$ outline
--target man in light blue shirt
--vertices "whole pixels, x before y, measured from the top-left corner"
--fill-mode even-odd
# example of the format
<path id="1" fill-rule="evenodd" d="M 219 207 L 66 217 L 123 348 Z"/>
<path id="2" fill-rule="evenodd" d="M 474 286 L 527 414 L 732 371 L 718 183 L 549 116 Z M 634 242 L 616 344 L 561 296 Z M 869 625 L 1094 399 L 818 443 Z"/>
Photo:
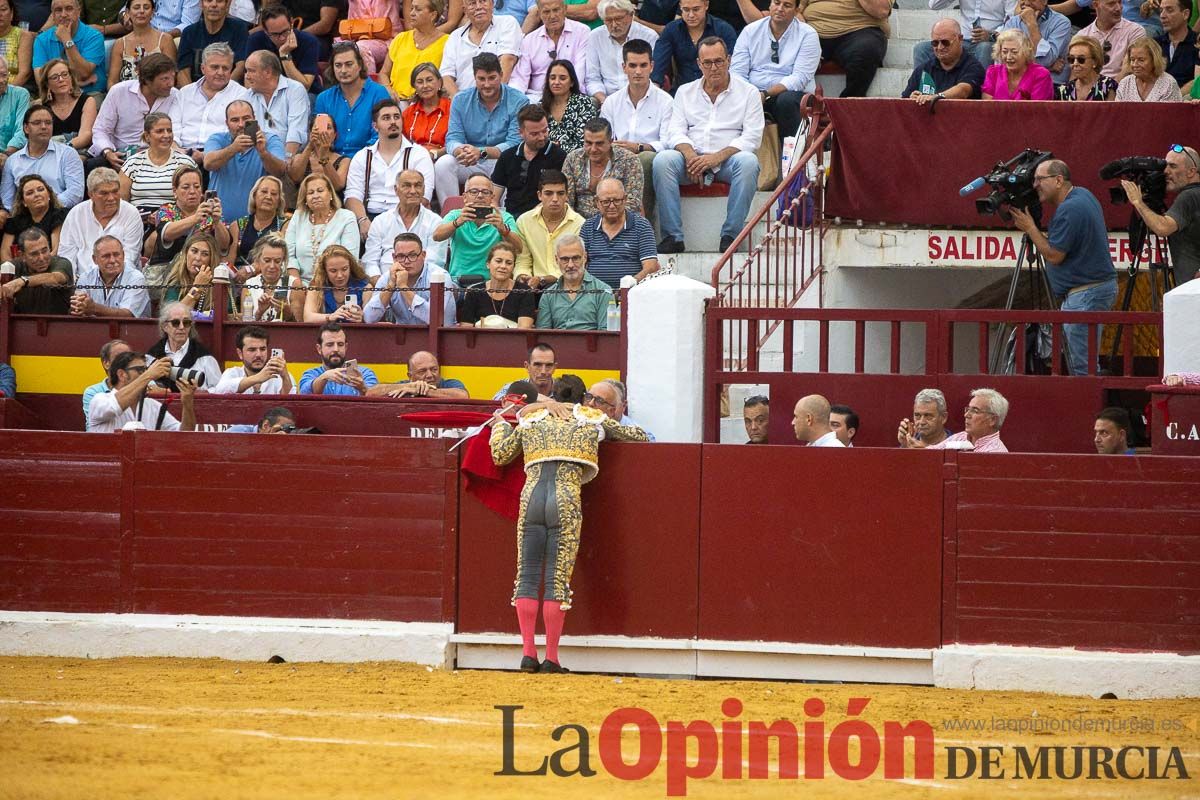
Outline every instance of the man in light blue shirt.
<path id="1" fill-rule="evenodd" d="M 363 57 L 353 42 L 339 42 L 332 48 L 331 67 L 336 81 L 335 85 L 319 94 L 314 105 L 314 114 L 327 114 L 333 119 L 337 132 L 333 149 L 343 156 L 351 158 L 360 150 L 376 142 L 377 133 L 372 124 L 373 108 L 381 100 L 392 99 L 387 89 L 369 78 Z"/>
<path id="2" fill-rule="evenodd" d="M 749 24 L 740 34 L 734 49 L 730 72 L 753 85 L 762 94 L 764 112 L 772 115 L 778 125 L 780 138 L 795 135 L 801 121 L 800 103 L 805 93 L 815 89 L 815 72 L 820 63 L 821 47 L 818 34 L 811 26 L 797 18 L 797 0 L 772 0 L 768 16 Z"/>
<path id="3" fill-rule="evenodd" d="M 16 187 L 21 177 L 33 173 L 40 175 L 53 190 L 63 208 L 72 208 L 84 199 L 84 173 L 82 161 L 74 149 L 63 143 L 51 141 L 53 117 L 49 109 L 41 105 L 28 108 L 24 115 L 22 129 L 27 139 L 25 146 L 10 155 L 4 165 L 3 174 L 0 178 L 0 204 L 11 213 Z M 18 87 L 10 87 L 10 92 Z"/>
<path id="4" fill-rule="evenodd" d="M 210 189 L 216 191 L 221 202 L 223 221 L 229 223 L 241 216 L 254 183 L 266 173 L 282 180 L 286 172 L 286 156 L 283 144 L 278 136 L 260 129 L 254 139 L 244 132 L 247 124 L 255 120 L 253 107 L 247 100 L 235 100 L 226 109 L 227 132 L 213 134 L 204 145 L 204 168 L 210 171 Z"/>
<path id="5" fill-rule="evenodd" d="M 91 26 L 80 24 L 81 0 L 53 0 L 51 7 L 51 16 L 56 25 L 38 34 L 34 41 L 32 63 L 36 77 L 40 81 L 45 64 L 53 59 L 62 59 L 67 62 L 79 85 L 86 92 L 105 92 L 107 85 L 105 47 L 103 34 Z"/>
<path id="6" fill-rule="evenodd" d="M 157 0 L 154 9 L 154 14 L 151 20 L 151 27 L 177 38 L 181 35 L 183 29 L 199 21 L 200 15 L 200 0 Z"/>
<path id="7" fill-rule="evenodd" d="M 336 322 L 327 322 L 319 328 L 317 350 L 323 362 L 322 366 L 312 368 L 303 373 L 299 386 L 299 394 L 309 394 L 365 396 L 368 389 L 377 385 L 378 380 L 372 369 L 354 364 L 346 366 L 347 338 L 341 324 Z"/>
<path id="8" fill-rule="evenodd" d="M 150 315 L 151 303 L 144 275 L 139 270 L 126 266 L 124 248 L 120 240 L 110 235 L 103 235 L 96 240 L 92 252 L 92 264 L 80 270 L 76 276 L 77 291 L 82 293 L 72 297 L 70 313 L 74 316 L 119 317 L 146 317 Z"/>
<path id="9" fill-rule="evenodd" d="M 421 238 L 414 233 L 402 233 L 395 238 L 392 249 L 392 263 L 390 269 L 380 276 L 376 284 L 376 290 L 364 308 L 364 323 L 382 322 L 386 312 L 391 311 L 394 323 L 405 325 L 428 325 L 430 314 L 430 280 L 445 284 L 443 326 L 454 326 L 456 322 L 456 304 L 452 290 L 457 286 L 445 270 L 425 263 L 426 254 Z"/>
<path id="10" fill-rule="evenodd" d="M 26 145 L 26 137 L 21 124 L 30 105 L 30 96 L 28 91 L 22 87 L 9 85 L 9 67 L 6 59 L 0 55 L 0 167 L 8 156 Z"/>
<path id="11" fill-rule="evenodd" d="M 476 86 L 458 92 L 452 100 L 445 152 L 435 163 L 435 189 L 439 198 L 458 196 L 466 180 L 473 174 L 491 174 L 502 152 L 521 143 L 517 114 L 530 100 L 522 93 L 502 83 L 500 59 L 494 54 L 485 52 L 474 57 L 472 64 Z"/>
<path id="12" fill-rule="evenodd" d="M 265 50 L 251 53 L 247 58 L 244 78 L 246 87 L 250 92 L 249 97 L 255 116 L 269 133 L 273 133 L 283 141 L 285 151 L 289 157 L 299 151 L 308 141 L 310 110 L 311 106 L 307 90 L 304 85 L 283 75 L 283 67 L 277 55 Z"/>
<path id="13" fill-rule="evenodd" d="M 1020 0 L 1013 13 L 999 30 L 1017 29 L 1025 33 L 1035 44 L 1035 61 L 1050 71 L 1056 83 L 1064 83 L 1068 74 L 1065 61 L 1072 30 L 1070 21 L 1063 15 L 1049 8 L 1046 0 Z"/>

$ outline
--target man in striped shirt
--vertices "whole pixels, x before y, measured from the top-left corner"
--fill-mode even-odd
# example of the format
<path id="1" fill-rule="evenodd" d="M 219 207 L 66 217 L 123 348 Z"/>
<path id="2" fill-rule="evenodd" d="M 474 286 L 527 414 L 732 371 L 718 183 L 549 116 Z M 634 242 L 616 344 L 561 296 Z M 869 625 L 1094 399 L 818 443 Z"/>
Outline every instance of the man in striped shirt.
<path id="1" fill-rule="evenodd" d="M 639 281 L 659 269 L 657 254 L 652 226 L 645 217 L 626 208 L 626 190 L 621 182 L 613 178 L 604 178 L 597 185 L 595 195 L 599 213 L 585 221 L 579 233 L 588 254 L 588 272 L 606 283 L 614 290 L 618 289 L 622 276 L 631 275 Z"/>
<path id="2" fill-rule="evenodd" d="M 971 391 L 971 399 L 964 411 L 964 431 L 948 437 L 937 445 L 928 445 L 928 449 L 972 449 L 976 452 L 1008 452 L 1007 448 L 1001 440 L 999 433 L 1008 413 L 1009 403 L 1000 393 L 992 389 L 982 388 Z M 909 447 L 923 447 L 922 443 L 916 442 Z"/>

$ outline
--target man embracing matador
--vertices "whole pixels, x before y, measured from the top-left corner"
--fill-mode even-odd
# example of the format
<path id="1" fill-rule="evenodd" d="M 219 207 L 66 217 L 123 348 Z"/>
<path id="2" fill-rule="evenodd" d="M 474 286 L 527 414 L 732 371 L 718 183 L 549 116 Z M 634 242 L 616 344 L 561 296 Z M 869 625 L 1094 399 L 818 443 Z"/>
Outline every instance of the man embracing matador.
<path id="1" fill-rule="evenodd" d="M 517 571 L 512 602 L 516 609 L 523 645 L 522 672 L 567 673 L 559 662 L 558 647 L 572 593 L 569 585 L 579 546 L 581 523 L 581 486 L 598 475 L 598 448 L 602 439 L 648 441 L 647 435 L 640 427 L 621 424 L 609 418 L 603 411 L 585 406 L 550 402 L 531 404 L 520 410 L 516 427 L 498 417 L 489 439 L 493 462 L 502 467 L 523 453 L 526 478 L 520 501 L 517 529 Z M 539 664 L 534 639 L 538 609 L 539 585 L 544 581 L 542 611 L 546 635 L 546 659 Z"/>

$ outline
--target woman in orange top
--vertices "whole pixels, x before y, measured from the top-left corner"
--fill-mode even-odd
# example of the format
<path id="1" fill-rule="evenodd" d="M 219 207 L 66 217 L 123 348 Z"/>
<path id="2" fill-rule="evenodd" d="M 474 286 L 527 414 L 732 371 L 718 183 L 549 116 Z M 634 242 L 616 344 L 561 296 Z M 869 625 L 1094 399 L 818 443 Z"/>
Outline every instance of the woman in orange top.
<path id="1" fill-rule="evenodd" d="M 412 70 L 411 81 L 416 93 L 414 102 L 406 108 L 403 114 L 404 136 L 414 143 L 425 146 L 434 162 L 444 154 L 450 114 L 450 101 L 443 90 L 443 81 L 438 69 L 434 64 L 426 62 L 418 65 Z"/>

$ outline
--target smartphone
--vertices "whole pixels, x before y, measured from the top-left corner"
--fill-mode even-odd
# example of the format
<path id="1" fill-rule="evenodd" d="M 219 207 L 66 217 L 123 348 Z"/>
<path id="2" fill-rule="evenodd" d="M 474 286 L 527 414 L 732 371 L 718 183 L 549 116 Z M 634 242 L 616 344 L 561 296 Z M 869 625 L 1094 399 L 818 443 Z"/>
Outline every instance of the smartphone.
<path id="1" fill-rule="evenodd" d="M 348 371 L 358 371 L 357 360 L 355 359 L 351 359 L 344 362 L 343 368 Z"/>
<path id="2" fill-rule="evenodd" d="M 204 194 L 204 201 L 211 201 L 217 199 L 217 192 L 214 190 L 207 190 Z"/>
<path id="3" fill-rule="evenodd" d="M 271 358 L 284 358 L 284 350 L 277 348 L 273 348 L 271 351 Z"/>
<path id="4" fill-rule="evenodd" d="M 475 206 L 477 207 L 473 207 L 473 211 L 475 218 L 480 219 L 486 218 L 492 214 L 493 208 L 489 206 L 481 207 Z"/>
<path id="5" fill-rule="evenodd" d="M 249 136 L 253 139 L 256 139 L 259 129 L 258 123 L 254 120 L 250 120 L 245 125 L 243 131 L 244 134 Z"/>
<path id="6" fill-rule="evenodd" d="M 344 305 L 347 307 L 353 307 L 357 306 L 357 302 L 354 296 L 350 294 L 347 294 L 344 301 Z"/>

